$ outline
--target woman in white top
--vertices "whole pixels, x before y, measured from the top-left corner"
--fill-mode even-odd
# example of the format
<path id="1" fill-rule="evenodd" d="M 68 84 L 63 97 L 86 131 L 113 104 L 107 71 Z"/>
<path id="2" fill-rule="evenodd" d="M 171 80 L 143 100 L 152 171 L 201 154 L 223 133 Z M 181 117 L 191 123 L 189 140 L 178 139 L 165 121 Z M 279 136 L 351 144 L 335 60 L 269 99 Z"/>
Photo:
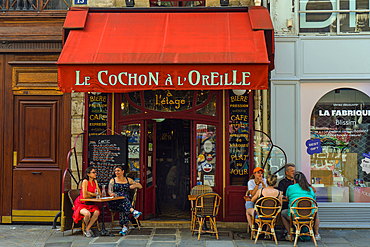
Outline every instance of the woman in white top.
<path id="1" fill-rule="evenodd" d="M 248 182 L 248 188 L 246 193 L 245 196 L 253 197 L 259 189 L 266 188 L 266 180 L 263 176 L 264 171 L 261 167 L 257 167 L 253 170 L 253 174 Z M 251 201 L 246 201 L 245 206 L 247 212 L 248 208 L 254 208 L 254 203 Z M 248 215 L 247 213 L 246 211 L 246 215 Z"/>

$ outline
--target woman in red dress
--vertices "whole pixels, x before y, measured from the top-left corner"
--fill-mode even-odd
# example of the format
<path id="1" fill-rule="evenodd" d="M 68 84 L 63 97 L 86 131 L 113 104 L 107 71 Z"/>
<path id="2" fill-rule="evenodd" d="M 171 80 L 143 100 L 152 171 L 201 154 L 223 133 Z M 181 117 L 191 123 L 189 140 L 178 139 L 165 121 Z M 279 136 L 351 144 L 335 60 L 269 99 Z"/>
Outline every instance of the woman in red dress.
<path id="1" fill-rule="evenodd" d="M 85 170 L 85 175 L 82 183 L 81 192 L 74 202 L 74 209 L 73 207 L 74 212 L 72 217 L 75 222 L 76 223 L 82 219 L 84 219 L 85 225 L 85 237 L 92 237 L 94 234 L 91 229 L 90 229 L 96 220 L 97 220 L 100 213 L 98 207 L 95 205 L 86 205 L 84 201 L 80 201 L 81 198 L 85 199 L 90 198 L 96 198 L 96 188 L 99 194 L 101 194 L 96 178 L 96 170 L 91 166 Z"/>

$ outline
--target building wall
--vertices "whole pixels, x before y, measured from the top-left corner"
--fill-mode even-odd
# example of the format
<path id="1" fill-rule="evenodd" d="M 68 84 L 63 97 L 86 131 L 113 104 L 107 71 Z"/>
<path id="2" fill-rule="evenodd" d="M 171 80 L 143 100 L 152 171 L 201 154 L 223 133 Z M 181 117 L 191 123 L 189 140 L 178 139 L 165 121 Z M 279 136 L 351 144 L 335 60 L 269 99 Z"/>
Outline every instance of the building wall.
<path id="1" fill-rule="evenodd" d="M 333 33 L 325 35 L 319 33 L 303 34 L 298 34 L 298 25 L 299 21 L 298 14 L 298 1 L 283 1 L 273 1 L 269 7 L 275 30 L 275 69 L 271 74 L 271 134 L 275 144 L 283 148 L 287 155 L 288 161 L 297 164 L 297 170 L 301 170 L 309 179 L 311 172 L 310 157 L 307 153 L 306 141 L 310 139 L 310 124 L 312 110 L 320 98 L 332 90 L 342 88 L 354 88 L 370 96 L 370 72 L 368 68 L 370 40 L 370 35 L 349 34 L 337 35 Z M 320 226 L 335 227 L 369 227 L 368 222 L 359 220 L 367 217 L 368 203 L 319 203 Z M 293 18 L 291 28 L 288 22 L 289 18 Z"/>

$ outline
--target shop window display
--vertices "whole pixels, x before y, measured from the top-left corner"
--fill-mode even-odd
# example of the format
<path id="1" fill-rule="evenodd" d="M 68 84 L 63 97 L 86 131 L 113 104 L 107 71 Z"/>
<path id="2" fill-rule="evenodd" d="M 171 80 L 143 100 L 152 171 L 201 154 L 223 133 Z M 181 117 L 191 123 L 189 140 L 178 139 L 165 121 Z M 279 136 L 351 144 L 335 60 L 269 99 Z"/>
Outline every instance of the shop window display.
<path id="1" fill-rule="evenodd" d="M 317 103 L 314 108 L 311 117 L 311 140 L 319 139 L 320 152 L 311 154 L 311 181 L 313 185 L 317 190 L 317 197 L 319 202 L 370 202 L 370 138 L 369 134 L 370 120 L 370 100 L 369 96 L 357 90 L 345 88 L 341 88 L 332 91 L 323 96 Z"/>

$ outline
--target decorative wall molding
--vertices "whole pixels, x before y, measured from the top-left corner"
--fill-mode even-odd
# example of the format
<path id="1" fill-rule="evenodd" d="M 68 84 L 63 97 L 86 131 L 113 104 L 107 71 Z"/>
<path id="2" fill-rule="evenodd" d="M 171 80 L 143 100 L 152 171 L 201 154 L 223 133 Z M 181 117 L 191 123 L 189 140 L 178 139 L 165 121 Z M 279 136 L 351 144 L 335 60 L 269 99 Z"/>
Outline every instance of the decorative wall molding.
<path id="1" fill-rule="evenodd" d="M 62 48 L 62 42 L 60 41 L 13 41 L 4 40 L 0 42 L 0 52 L 61 52 Z"/>
<path id="2" fill-rule="evenodd" d="M 18 95 L 61 95 L 62 93 L 59 89 L 57 83 L 58 77 L 56 65 L 51 66 L 35 67 L 13 67 L 12 76 L 12 88 L 13 94 Z"/>

